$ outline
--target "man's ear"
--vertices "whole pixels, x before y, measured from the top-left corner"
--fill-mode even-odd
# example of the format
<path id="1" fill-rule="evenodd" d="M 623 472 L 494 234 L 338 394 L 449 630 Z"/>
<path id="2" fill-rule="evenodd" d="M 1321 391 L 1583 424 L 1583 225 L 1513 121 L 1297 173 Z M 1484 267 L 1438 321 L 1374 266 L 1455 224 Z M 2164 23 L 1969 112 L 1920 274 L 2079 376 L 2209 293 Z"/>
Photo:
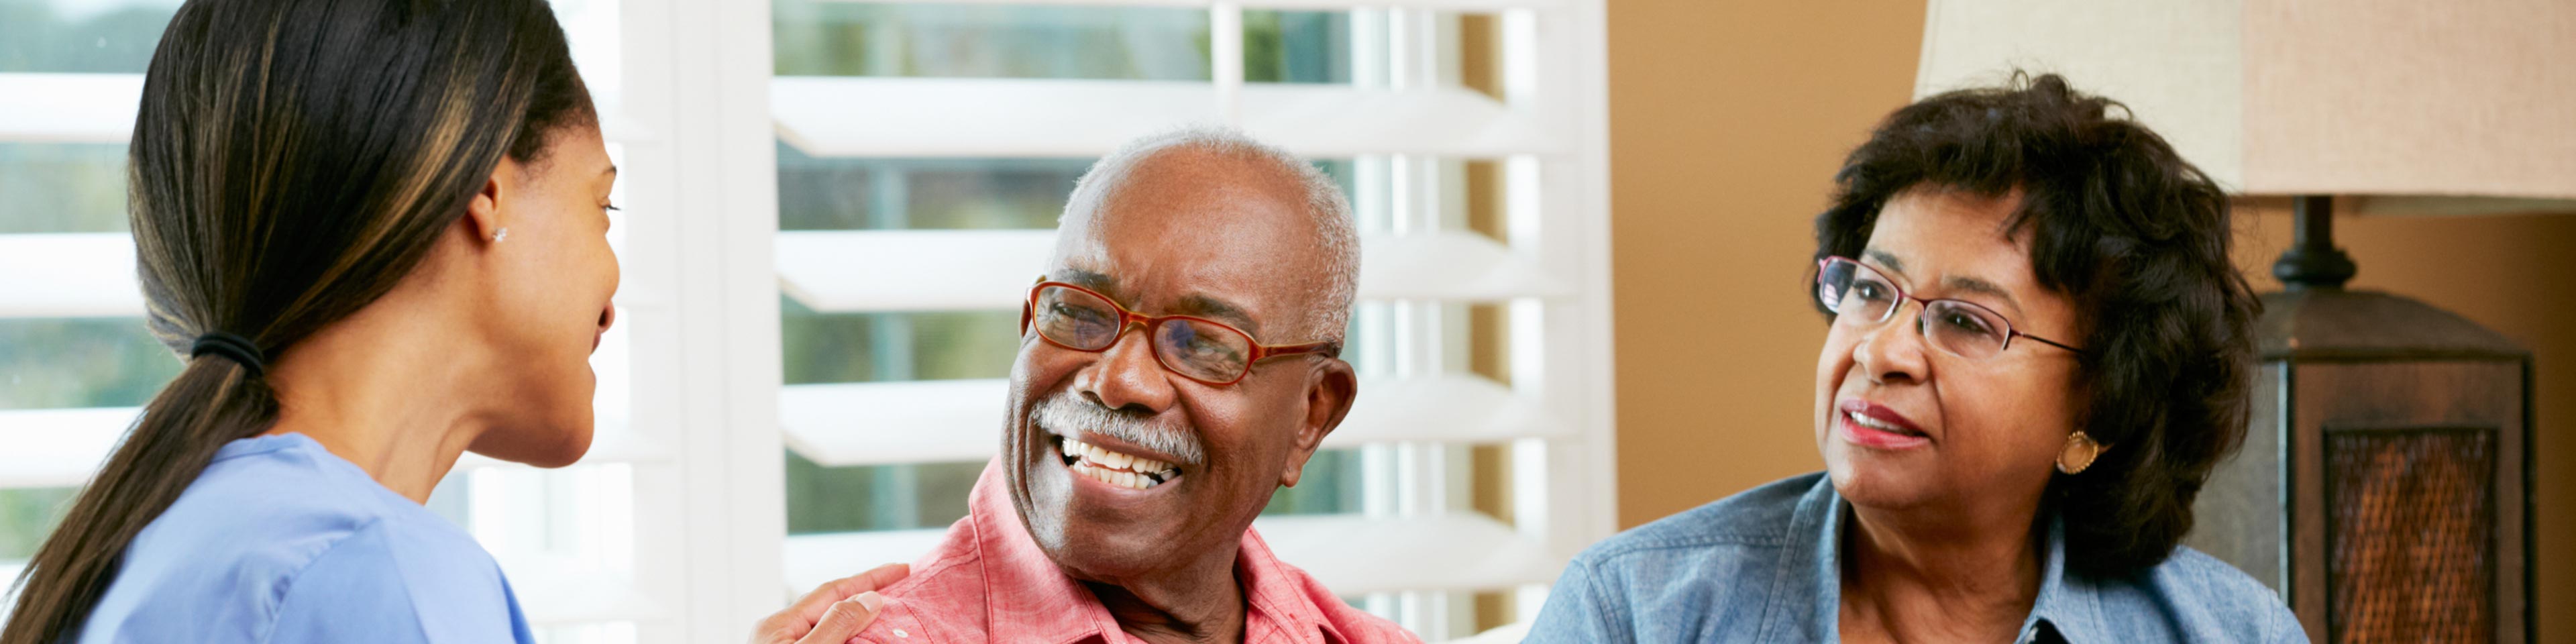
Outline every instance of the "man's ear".
<path id="1" fill-rule="evenodd" d="M 1356 397 L 1356 374 L 1347 362 L 1332 357 L 1319 360 L 1305 394 L 1305 414 L 1301 421 L 1288 465 L 1281 474 L 1280 485 L 1294 487 L 1301 477 L 1304 466 L 1319 447 L 1322 441 L 1344 420 Z"/>
<path id="2" fill-rule="evenodd" d="M 487 181 L 469 199 L 466 216 L 458 222 L 478 239 L 488 243 L 495 241 L 496 233 L 505 226 L 502 217 L 500 205 L 506 192 L 517 189 L 520 169 L 520 164 L 505 157 L 496 166 Z"/>

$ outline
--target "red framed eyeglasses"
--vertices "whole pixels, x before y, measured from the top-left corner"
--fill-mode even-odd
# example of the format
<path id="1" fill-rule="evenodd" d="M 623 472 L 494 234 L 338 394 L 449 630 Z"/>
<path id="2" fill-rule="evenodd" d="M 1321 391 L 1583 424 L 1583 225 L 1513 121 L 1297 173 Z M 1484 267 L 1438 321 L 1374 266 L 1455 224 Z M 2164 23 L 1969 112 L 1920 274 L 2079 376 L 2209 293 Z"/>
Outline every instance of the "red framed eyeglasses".
<path id="1" fill-rule="evenodd" d="M 1285 345 L 1261 345 L 1248 333 L 1218 320 L 1186 315 L 1150 316 L 1134 312 L 1097 291 L 1065 282 L 1041 281 L 1032 287 L 1024 306 L 1020 329 L 1024 335 L 1034 328 L 1042 340 L 1061 348 L 1097 354 L 1112 349 L 1128 329 L 1141 325 L 1146 331 L 1153 354 L 1164 368 L 1189 379 L 1213 386 L 1228 386 L 1248 377 L 1252 364 L 1275 357 L 1308 354 L 1338 357 L 1339 343 L 1331 341 Z"/>

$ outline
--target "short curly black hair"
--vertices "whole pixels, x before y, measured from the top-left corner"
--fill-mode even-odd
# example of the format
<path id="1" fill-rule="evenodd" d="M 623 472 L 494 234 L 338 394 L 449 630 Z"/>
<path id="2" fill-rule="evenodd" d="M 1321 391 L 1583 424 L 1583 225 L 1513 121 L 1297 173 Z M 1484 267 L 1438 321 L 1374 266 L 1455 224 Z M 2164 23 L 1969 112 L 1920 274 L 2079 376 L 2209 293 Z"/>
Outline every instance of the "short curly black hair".
<path id="1" fill-rule="evenodd" d="M 1904 107 L 1888 117 L 1840 167 L 1833 205 L 1816 218 L 1817 258 L 1859 255 L 1884 204 L 1909 189 L 1934 188 L 1998 198 L 2020 190 L 2021 201 L 2006 226 L 2013 235 L 2027 234 L 2038 284 L 2071 298 L 2085 333 L 2077 386 L 2088 392 L 2079 428 L 2111 448 L 2080 475 L 2055 475 L 2047 499 L 2065 522 L 2069 569 L 2088 576 L 2126 576 L 2163 562 L 2193 526 L 2192 503 L 2214 465 L 2241 443 L 2247 427 L 2254 324 L 2260 305 L 2230 258 L 2229 202 L 2223 191 L 2115 101 L 2075 92 L 2061 76 L 2016 74 L 2007 86 L 1950 91 Z"/>

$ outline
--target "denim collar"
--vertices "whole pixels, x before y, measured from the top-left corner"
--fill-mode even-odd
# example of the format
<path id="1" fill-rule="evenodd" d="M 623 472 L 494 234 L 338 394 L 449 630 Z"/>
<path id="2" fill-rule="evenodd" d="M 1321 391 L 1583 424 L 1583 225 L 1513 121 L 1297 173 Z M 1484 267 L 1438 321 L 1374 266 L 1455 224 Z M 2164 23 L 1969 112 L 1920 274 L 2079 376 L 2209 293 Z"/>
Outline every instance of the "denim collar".
<path id="1" fill-rule="evenodd" d="M 1813 540 L 1796 540 L 1783 553 L 1780 574 L 1774 585 L 1774 604 L 1764 620 L 1763 641 L 1786 641 L 1793 639 L 1839 643 L 1839 548 L 1849 503 L 1834 490 L 1829 476 L 1823 476 L 1799 501 L 1792 519 L 1792 535 L 1814 535 Z M 2040 589 L 2032 611 L 2020 628 L 2015 642 L 2054 641 L 2038 639 L 2043 625 L 2068 643 L 2080 644 L 2115 642 L 2104 626 L 2098 588 L 2085 580 L 2069 576 L 2065 570 L 2064 523 L 2055 513 L 2049 513 L 2045 563 Z M 1802 624 L 1785 612 L 1799 607 L 1812 607 Z"/>

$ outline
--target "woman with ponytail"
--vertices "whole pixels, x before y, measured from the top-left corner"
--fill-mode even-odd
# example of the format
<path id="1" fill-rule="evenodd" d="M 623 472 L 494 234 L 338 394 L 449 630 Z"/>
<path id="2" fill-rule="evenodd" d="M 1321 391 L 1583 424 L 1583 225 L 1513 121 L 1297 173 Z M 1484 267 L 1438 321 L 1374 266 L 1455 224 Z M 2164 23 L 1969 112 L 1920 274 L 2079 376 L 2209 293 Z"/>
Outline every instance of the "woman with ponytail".
<path id="1" fill-rule="evenodd" d="M 186 362 L 184 370 L 156 396 L 23 573 L 0 644 L 92 642 L 529 642 L 531 637 L 498 566 L 470 537 L 421 505 L 464 451 L 539 466 L 567 465 L 591 443 L 593 378 L 586 359 L 611 321 L 618 269 L 605 237 L 614 175 L 561 29 L 544 0 L 189 0 L 166 29 L 150 64 L 130 149 L 130 214 L 151 329 Z"/>

